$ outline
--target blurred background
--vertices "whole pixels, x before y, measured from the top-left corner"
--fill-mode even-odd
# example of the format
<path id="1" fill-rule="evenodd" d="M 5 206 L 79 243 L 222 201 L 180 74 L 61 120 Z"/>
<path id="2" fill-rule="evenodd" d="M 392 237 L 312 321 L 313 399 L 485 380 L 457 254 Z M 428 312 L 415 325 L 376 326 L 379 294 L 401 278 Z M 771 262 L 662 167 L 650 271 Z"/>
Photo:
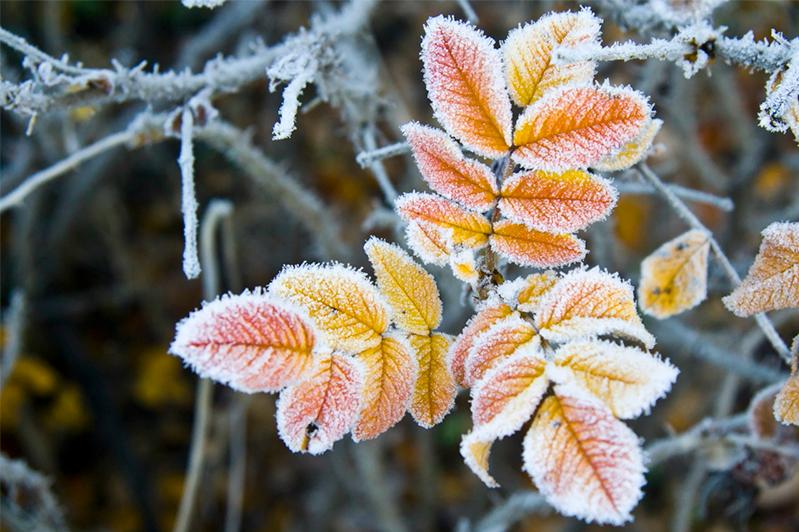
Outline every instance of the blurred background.
<path id="1" fill-rule="evenodd" d="M 173 525 L 184 484 L 192 426 L 196 376 L 167 352 L 176 322 L 203 301 L 201 281 L 186 279 L 180 267 L 183 244 L 177 140 L 167 139 L 132 150 L 114 149 L 46 185 L 0 218 L 0 292 L 4 317 L 0 337 L 7 350 L 13 293 L 25 293 L 19 356 L 5 360 L 0 405 L 0 449 L 48 477 L 68 528 L 79 530 L 170 530 Z M 212 100 L 221 115 L 273 163 L 269 174 L 253 175 L 211 143 L 195 143 L 197 193 L 201 215 L 213 197 L 232 201 L 232 256 L 223 267 L 222 290 L 266 286 L 283 265 L 336 258 L 366 267 L 361 244 L 370 233 L 397 241 L 397 223 L 373 173 L 355 163 L 370 138 L 378 147 L 402 141 L 398 126 L 411 119 L 434 124 L 422 81 L 419 47 L 424 20 L 440 13 L 466 18 L 456 1 L 381 2 L 353 43 L 369 66 L 361 80 L 362 114 L 320 101 L 314 85 L 305 90 L 295 132 L 289 140 L 272 141 L 281 92 L 270 93 L 266 77 Z M 276 436 L 274 395 L 243 396 L 216 385 L 205 469 L 192 518 L 193 530 L 222 530 L 229 515 L 231 462 L 243 472 L 240 527 L 246 530 L 469 530 L 515 494 L 534 488 L 521 467 L 521 433 L 496 444 L 491 467 L 503 488 L 489 490 L 464 465 L 457 445 L 470 426 L 467 394 L 460 393 L 455 410 L 431 431 L 416 426 L 408 417 L 378 440 L 357 445 L 345 438 L 323 456 L 293 455 Z M 730 213 L 709 202 L 688 203 L 715 235 L 741 274 L 750 266 L 766 224 L 799 218 L 799 152 L 790 134 L 773 134 L 756 126 L 767 75 L 717 63 L 688 81 L 674 64 L 651 62 L 601 63 L 597 78 L 634 86 L 649 95 L 664 126 L 655 142 L 661 145 L 649 163 L 664 180 L 732 199 L 736 208 Z M 196 70 L 217 54 L 241 54 L 258 39 L 270 45 L 308 25 L 312 15 L 338 9 L 338 2 L 232 2 L 216 10 L 186 8 L 177 1 L 2 1 L 2 26 L 57 58 L 64 53 L 90 67 L 109 67 L 111 57 L 129 67 L 141 62 Z M 712 264 L 708 299 L 695 310 L 662 323 L 646 322 L 658 338 L 658 350 L 682 370 L 674 391 L 631 426 L 647 443 L 688 429 L 704 418 L 744 412 L 755 393 L 786 368 L 750 321 L 733 317 L 719 301 L 731 288 Z M 631 530 L 667 530 L 678 518 L 692 530 L 799 531 L 799 486 L 796 463 L 777 454 L 717 445 L 653 466 Z M 29 137 L 27 117 L 3 110 L 0 193 L 5 194 L 25 178 L 99 138 L 122 129 L 147 103 L 134 101 L 40 115 Z M 643 192 L 632 175 L 615 176 L 623 195 L 611 218 L 587 231 L 589 261 L 637 282 L 640 261 L 661 244 L 688 229 L 659 197 Z M 798 34 L 799 2 L 730 2 L 716 10 L 714 22 L 728 27 L 727 35 L 770 36 L 772 28 L 791 38 Z M 499 41 L 513 28 L 552 10 L 578 9 L 575 2 L 471 2 L 483 30 Z M 334 241 L 321 236 L 280 190 L 287 179 L 320 198 L 329 217 L 338 223 Z M 441 286 L 445 312 L 444 332 L 457 333 L 473 311 L 449 271 L 431 266 Z M 579 530 L 596 528 L 537 508 L 523 508 L 504 523 L 520 530 Z M 399 192 L 426 188 L 408 155 L 384 160 L 387 176 Z M 14 81 L 26 78 L 19 53 L 4 46 L 0 52 L 3 79 Z M 799 331 L 799 313 L 785 310 L 771 315 L 786 342 Z M 37 512 L 37 493 L 12 492 L 3 484 L 3 502 Z M 603 42 L 643 38 L 605 20 Z"/>

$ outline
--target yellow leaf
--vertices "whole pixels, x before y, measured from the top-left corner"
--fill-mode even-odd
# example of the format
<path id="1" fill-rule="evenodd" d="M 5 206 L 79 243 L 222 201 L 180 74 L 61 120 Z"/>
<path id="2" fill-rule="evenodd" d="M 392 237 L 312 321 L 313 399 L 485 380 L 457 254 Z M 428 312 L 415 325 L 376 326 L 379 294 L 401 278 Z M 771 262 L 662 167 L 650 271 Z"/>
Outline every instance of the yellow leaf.
<path id="1" fill-rule="evenodd" d="M 428 336 L 410 335 L 409 340 L 415 354 L 419 369 L 409 410 L 414 419 L 422 426 L 428 428 L 437 424 L 443 419 L 453 406 L 456 392 L 456 387 L 454 379 L 448 367 L 446 358 L 452 341 L 452 337 L 439 333 L 435 333 Z"/>
<path id="2" fill-rule="evenodd" d="M 794 373 L 786 382 L 778 394 L 774 402 L 774 415 L 777 420 L 786 425 L 791 424 L 799 426 L 799 373 Z"/>
<path id="3" fill-rule="evenodd" d="M 525 312 L 535 312 L 542 297 L 546 293 L 557 283 L 558 278 L 555 272 L 551 271 L 532 274 L 526 277 L 516 279 L 512 281 L 507 281 L 498 287 L 498 292 L 503 299 L 520 311 Z"/>
<path id="4" fill-rule="evenodd" d="M 379 346 L 381 341 L 381 336 L 388 326 L 389 320 L 386 304 L 378 291 L 367 277 L 361 272 L 339 264 L 307 265 L 287 267 L 271 282 L 269 291 L 273 294 L 289 300 L 303 307 L 321 330 L 326 334 L 331 347 L 354 353 Z"/>
<path id="5" fill-rule="evenodd" d="M 456 203 L 434 194 L 420 193 L 407 193 L 398 198 L 395 204 L 398 214 L 406 221 L 421 224 L 429 224 L 448 231 L 452 244 L 457 245 L 461 244 L 471 248 L 479 248 L 485 246 L 488 241 L 488 236 L 491 232 L 491 225 L 485 217 L 478 213 L 464 209 Z"/>
<path id="6" fill-rule="evenodd" d="M 685 311 L 696 306 L 706 298 L 707 272 L 707 262 L 710 245 L 708 235 L 703 231 L 691 230 L 664 244 L 644 260 L 641 265 L 641 279 L 638 294 L 640 304 L 643 311 L 655 317 L 662 319 Z"/>
<path id="7" fill-rule="evenodd" d="M 439 293 L 434 278 L 411 258 L 407 253 L 398 246 L 373 237 L 364 244 L 364 249 L 374 269 L 379 289 L 393 311 L 393 320 L 399 328 L 415 334 L 426 335 L 440 324 L 442 311 Z"/>

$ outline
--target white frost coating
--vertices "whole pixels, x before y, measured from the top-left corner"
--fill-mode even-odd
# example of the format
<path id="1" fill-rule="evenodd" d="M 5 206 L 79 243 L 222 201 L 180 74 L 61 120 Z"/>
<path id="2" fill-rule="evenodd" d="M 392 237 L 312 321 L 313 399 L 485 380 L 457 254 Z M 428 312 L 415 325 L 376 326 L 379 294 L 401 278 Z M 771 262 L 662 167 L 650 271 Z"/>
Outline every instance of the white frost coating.
<path id="1" fill-rule="evenodd" d="M 760 126 L 767 130 L 774 132 L 785 132 L 790 124 L 790 112 L 792 107 L 796 108 L 799 95 L 799 46 L 797 50 L 787 68 L 788 69 L 775 71 L 766 84 L 767 97 L 761 105 L 758 117 Z"/>
<path id="2" fill-rule="evenodd" d="M 183 111 L 181 117 L 181 147 L 178 161 L 182 179 L 182 193 L 181 208 L 183 216 L 184 232 L 183 270 L 187 278 L 192 279 L 197 277 L 201 271 L 197 245 L 198 220 L 197 215 L 198 206 L 195 193 L 193 141 L 193 114 L 190 107 L 186 107 Z"/>
<path id="3" fill-rule="evenodd" d="M 479 278 L 479 268 L 474 250 L 467 248 L 462 248 L 452 252 L 449 257 L 449 262 L 452 272 L 455 277 L 463 282 L 471 284 L 476 283 Z"/>
<path id="4" fill-rule="evenodd" d="M 463 436 L 460 445 L 460 451 L 465 463 L 487 486 L 492 488 L 499 487 L 498 482 L 488 473 L 488 462 L 491 447 L 495 439 L 494 438 L 486 437 L 479 431 L 471 431 Z M 485 467 L 479 462 L 480 458 L 476 456 L 472 450 L 473 446 L 482 444 L 487 445 L 485 460 Z"/>
<path id="5" fill-rule="evenodd" d="M 300 103 L 299 99 L 306 85 L 313 80 L 315 73 L 310 67 L 308 71 L 304 71 L 297 74 L 288 84 L 283 91 L 282 95 L 283 101 L 279 110 L 279 121 L 274 124 L 273 131 L 273 140 L 280 140 L 289 138 L 296 128 L 296 118 Z M 274 90 L 272 84 L 270 84 L 270 90 Z"/>
<path id="6" fill-rule="evenodd" d="M 527 277 L 519 277 L 511 281 L 506 281 L 497 287 L 496 293 L 500 296 L 505 303 L 514 308 L 518 305 L 518 296 L 520 291 L 527 286 Z"/>
<path id="7" fill-rule="evenodd" d="M 199 7 L 206 8 L 215 8 L 220 6 L 226 2 L 226 0 L 181 0 L 181 2 L 185 7 L 190 8 L 195 8 Z"/>

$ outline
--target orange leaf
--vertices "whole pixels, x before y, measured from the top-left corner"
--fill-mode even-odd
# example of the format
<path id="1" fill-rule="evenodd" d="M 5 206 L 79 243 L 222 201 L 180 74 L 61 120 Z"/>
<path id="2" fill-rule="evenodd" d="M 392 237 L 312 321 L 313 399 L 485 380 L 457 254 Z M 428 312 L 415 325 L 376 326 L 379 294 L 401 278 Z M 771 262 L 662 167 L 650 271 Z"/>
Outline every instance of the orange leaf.
<path id="1" fill-rule="evenodd" d="M 442 131 L 416 123 L 410 123 L 403 126 L 402 130 L 411 148 L 419 170 L 432 189 L 448 198 L 479 211 L 487 211 L 494 205 L 498 192 L 495 178 L 490 168 L 484 164 L 464 157 L 458 145 Z"/>
<path id="2" fill-rule="evenodd" d="M 588 167 L 612 154 L 637 136 L 650 119 L 651 110 L 645 98 L 631 89 L 603 87 L 581 87 L 560 89 L 549 93 L 525 110 L 517 123 L 514 135 L 514 145 L 518 147 L 513 153 L 512 158 L 524 167 L 555 172 Z"/>
<path id="3" fill-rule="evenodd" d="M 526 277 L 516 279 L 512 281 L 507 281 L 498 287 L 498 292 L 503 299 L 521 312 L 535 312 L 542 297 L 546 293 L 556 284 L 558 279 L 557 274 L 553 271 L 547 271 L 545 272 L 532 274 Z"/>
<path id="4" fill-rule="evenodd" d="M 461 438 L 460 451 L 467 466 L 489 487 L 498 487 L 499 485 L 493 477 L 488 473 L 490 452 L 495 438 L 487 437 L 481 434 L 480 431 L 472 431 Z"/>
<path id="5" fill-rule="evenodd" d="M 508 305 L 496 299 L 489 299 L 481 306 L 468 322 L 453 344 L 449 357 L 449 366 L 458 384 L 463 387 L 467 386 L 464 381 L 465 363 L 471 349 L 478 337 L 496 323 L 510 315 L 513 311 Z"/>
<path id="6" fill-rule="evenodd" d="M 505 217 L 539 231 L 558 232 L 572 232 L 582 229 L 595 222 L 606 218 L 616 203 L 617 197 L 615 189 L 607 180 L 580 170 L 570 170 L 560 174 L 541 171 L 533 171 L 514 174 L 502 185 L 502 197 L 499 202 L 500 209 Z"/>
<path id="7" fill-rule="evenodd" d="M 418 264 L 400 247 L 372 236 L 363 247 L 374 269 L 379 289 L 393 311 L 393 320 L 399 328 L 412 333 L 425 335 L 437 327 L 441 320 L 442 307 L 437 286 L 433 277 Z"/>
<path id="8" fill-rule="evenodd" d="M 652 119 L 647 124 L 635 138 L 622 147 L 619 152 L 609 156 L 598 162 L 592 165 L 594 169 L 605 172 L 617 171 L 629 168 L 645 158 L 654 139 L 662 125 L 662 121 L 658 119 Z"/>
<path id="9" fill-rule="evenodd" d="M 447 230 L 450 234 L 452 243 L 474 248 L 479 248 L 485 246 L 488 240 L 487 236 L 491 231 L 491 226 L 488 220 L 478 213 L 466 210 L 453 202 L 436 195 L 423 193 L 407 193 L 399 197 L 395 203 L 396 210 L 404 220 L 420 224 L 429 224 Z"/>
<path id="10" fill-rule="evenodd" d="M 660 319 L 666 318 L 694 307 L 706 298 L 707 272 L 707 260 L 710 247 L 709 236 L 703 231 L 691 230 L 662 245 L 644 260 L 641 265 L 641 279 L 638 292 L 640 306 L 644 312 Z"/>
<path id="11" fill-rule="evenodd" d="M 505 358 L 509 357 L 519 350 L 523 349 L 535 351 L 540 344 L 540 340 L 531 324 L 515 313 L 498 322 L 478 337 L 470 351 L 465 363 L 464 382 L 471 387 L 477 381 L 489 370 Z"/>
<path id="12" fill-rule="evenodd" d="M 448 132 L 461 141 L 465 146 L 479 154 L 491 158 L 499 158 L 507 152 L 511 142 L 511 108 L 502 73 L 502 59 L 492 40 L 470 25 L 440 16 L 427 20 L 421 55 L 424 67 L 424 79 L 435 116 Z"/>
<path id="13" fill-rule="evenodd" d="M 177 325 L 176 335 L 169 352 L 179 356 L 201 376 L 218 381 L 245 392 L 275 392 L 299 379 L 311 365 L 315 336 L 311 323 L 297 311 L 259 291 L 233 296 L 223 296 L 195 311 Z"/>
<path id="14" fill-rule="evenodd" d="M 358 415 L 362 393 L 362 368 L 357 360 L 349 356 L 335 353 L 322 356 L 316 362 L 313 374 L 305 380 L 284 390 L 281 394 L 277 406 L 277 421 L 280 437 L 292 451 L 319 454 L 329 449 L 350 430 Z"/>
<path id="15" fill-rule="evenodd" d="M 409 341 L 415 353 L 419 369 L 409 410 L 414 419 L 423 427 L 429 428 L 437 424 L 443 419 L 453 406 L 456 393 L 456 385 L 454 379 L 449 370 L 446 359 L 452 340 L 450 336 L 439 333 L 435 333 L 428 336 L 410 335 Z"/>
<path id="16" fill-rule="evenodd" d="M 754 262 L 747 275 L 739 286 L 729 295 L 723 298 L 723 302 L 731 312 L 742 317 L 750 316 L 756 313 L 779 309 L 799 307 L 799 222 L 772 223 L 762 231 L 763 239 Z"/>
<path id="17" fill-rule="evenodd" d="M 355 353 L 379 345 L 382 334 L 388 326 L 389 319 L 385 301 L 364 273 L 340 264 L 314 265 L 315 264 L 285 267 L 270 285 L 270 293 L 289 300 L 305 308 L 318 327 L 326 333 L 333 348 Z"/>
<path id="18" fill-rule="evenodd" d="M 385 336 L 377 347 L 361 352 L 358 357 L 365 367 L 363 401 L 359 416 L 353 431 L 353 440 L 357 442 L 375 438 L 396 424 L 408 409 L 418 371 L 416 360 L 411 354 L 412 349 L 405 340 L 398 337 Z"/>
<path id="19" fill-rule="evenodd" d="M 786 425 L 791 424 L 799 426 L 799 373 L 794 373 L 786 382 L 778 394 L 774 402 L 774 416 L 777 420 Z"/>
<path id="20" fill-rule="evenodd" d="M 500 220 L 493 225 L 494 233 L 490 238 L 490 244 L 492 249 L 512 262 L 520 265 L 544 268 L 564 265 L 582 260 L 586 254 L 584 242 L 571 234 L 554 234 L 530 229 L 523 224 L 513 222 L 506 220 Z"/>
<path id="21" fill-rule="evenodd" d="M 409 222 L 406 228 L 406 242 L 413 252 L 425 263 L 443 266 L 448 263 L 450 251 L 446 236 L 442 234 L 443 230 L 435 226 L 423 223 Z"/>
<path id="22" fill-rule="evenodd" d="M 541 17 L 537 21 L 511 31 L 502 46 L 507 83 L 510 94 L 514 102 L 521 107 L 529 105 L 541 97 L 547 91 L 566 84 L 571 85 L 590 82 L 593 78 L 595 65 L 590 61 L 584 61 L 562 65 L 555 65 L 552 61 L 553 50 L 557 47 L 598 41 L 600 22 L 589 10 L 583 10 L 578 13 L 555 13 Z"/>
<path id="23" fill-rule="evenodd" d="M 545 399 L 524 439 L 524 465 L 542 494 L 560 513 L 603 524 L 619 525 L 632 519 L 631 512 L 642 495 L 645 468 L 637 436 L 595 399 L 575 386 L 557 385 L 555 394 Z"/>
<path id="24" fill-rule="evenodd" d="M 646 331 L 637 313 L 631 286 L 614 275 L 595 268 L 590 270 L 576 270 L 568 273 L 549 291 L 542 298 L 535 319 L 535 325 L 543 337 L 551 341 L 562 342 L 614 333 L 637 339 L 650 348 L 655 343 L 654 337 Z"/>

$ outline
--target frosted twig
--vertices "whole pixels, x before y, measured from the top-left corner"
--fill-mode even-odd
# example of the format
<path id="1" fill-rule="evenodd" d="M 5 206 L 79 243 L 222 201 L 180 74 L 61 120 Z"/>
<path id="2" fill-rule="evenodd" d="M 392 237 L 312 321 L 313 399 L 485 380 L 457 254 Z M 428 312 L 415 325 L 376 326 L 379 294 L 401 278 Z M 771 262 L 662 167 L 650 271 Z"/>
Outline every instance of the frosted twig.
<path id="1" fill-rule="evenodd" d="M 673 61 L 682 60 L 685 56 L 693 51 L 693 46 L 676 40 L 654 39 L 650 43 L 641 44 L 630 41 L 622 43 L 615 43 L 610 46 L 604 47 L 598 44 L 584 44 L 577 47 L 563 47 L 556 49 L 553 59 L 556 64 L 568 63 L 588 60 L 597 61 L 625 61 L 655 59 L 663 61 Z"/>
<path id="2" fill-rule="evenodd" d="M 180 141 L 180 154 L 178 159 L 181 175 L 181 209 L 183 217 L 184 232 L 183 270 L 187 278 L 192 279 L 197 277 L 201 270 L 197 247 L 197 234 L 198 228 L 197 211 L 198 207 L 195 190 L 193 142 L 193 134 L 194 119 L 191 109 L 188 105 L 181 113 Z"/>
<path id="3" fill-rule="evenodd" d="M 745 427 L 747 422 L 746 413 L 720 419 L 704 419 L 685 432 L 653 442 L 646 447 L 646 451 L 650 466 L 659 464 L 675 456 L 693 451 L 707 443 L 717 441 L 728 432 Z"/>
<path id="4" fill-rule="evenodd" d="M 375 162 L 401 155 L 408 153 L 410 153 L 410 147 L 407 142 L 401 142 L 368 151 L 363 151 L 357 154 L 356 161 L 362 168 L 366 168 Z"/>
<path id="5" fill-rule="evenodd" d="M 22 345 L 22 337 L 24 333 L 25 323 L 25 298 L 24 293 L 20 290 L 15 290 L 12 295 L 9 307 L 5 314 L 5 319 L 4 328 L 6 332 L 6 337 L 5 348 L 3 352 L 2 364 L 0 366 L 0 390 L 2 390 L 6 380 L 12 371 L 15 363 L 20 353 Z"/>
<path id="6" fill-rule="evenodd" d="M 24 39 L 0 27 L 0 42 L 4 43 L 10 47 L 20 52 L 37 63 L 48 63 L 64 73 L 76 75 L 84 75 L 92 70 L 70 65 L 65 61 L 57 59 L 43 52 L 36 47 L 30 44 Z"/>
<path id="7" fill-rule="evenodd" d="M 799 459 L 799 446 L 788 444 L 779 444 L 755 437 L 738 434 L 727 434 L 724 439 L 737 445 L 751 448 L 757 450 L 775 453 L 790 457 L 795 459 Z"/>
<path id="8" fill-rule="evenodd" d="M 479 22 L 479 18 L 468 0 L 457 0 L 458 4 L 466 17 L 471 24 L 476 24 Z"/>
<path id="9" fill-rule="evenodd" d="M 544 514 L 548 514 L 550 510 L 550 506 L 540 493 L 531 491 L 514 493 L 505 501 L 490 512 L 482 519 L 474 525 L 473 530 L 476 532 L 501 532 L 507 530 L 514 524 L 527 515 L 533 513 Z"/>
<path id="10" fill-rule="evenodd" d="M 731 212 L 734 208 L 734 203 L 730 198 L 722 197 L 702 191 L 689 188 L 674 184 L 668 184 L 668 188 L 672 190 L 676 196 L 689 201 L 710 205 L 726 212 Z M 615 186 L 621 194 L 649 194 L 658 192 L 655 188 L 646 183 L 624 182 L 617 182 Z"/>
<path id="11" fill-rule="evenodd" d="M 3 522 L 13 529 L 22 530 L 44 530 L 53 531 L 68 530 L 62 511 L 50 488 L 50 481 L 40 473 L 31 469 L 22 460 L 13 460 L 0 452 L 0 484 L 3 494 L 0 498 L 0 512 Z"/>
<path id="12" fill-rule="evenodd" d="M 230 429 L 230 470 L 228 476 L 227 496 L 225 520 L 225 532 L 239 532 L 241 522 L 247 457 L 246 455 L 247 411 L 249 404 L 249 396 L 237 395 L 231 408 L 229 425 Z"/>
<path id="13" fill-rule="evenodd" d="M 216 237 L 217 228 L 233 213 L 233 205 L 229 200 L 219 199 L 212 199 L 206 208 L 201 226 L 201 233 L 200 237 L 201 245 L 200 251 L 204 274 L 202 279 L 204 294 L 209 295 L 206 299 L 213 299 L 219 290 L 221 280 L 217 256 Z"/>
<path id="14" fill-rule="evenodd" d="M 380 160 L 374 160 L 368 166 L 375 177 L 382 192 L 388 204 L 392 206 L 397 196 L 396 190 L 390 180 L 385 168 Z M 377 147 L 374 132 L 374 128 L 370 126 L 366 128 L 363 134 L 363 142 L 366 150 L 370 152 L 376 150 Z"/>
<path id="15" fill-rule="evenodd" d="M 705 232 L 709 237 L 710 246 L 722 268 L 734 287 L 741 283 L 741 278 L 728 259 L 713 235 L 690 210 L 660 179 L 645 163 L 640 163 L 638 166 L 644 177 L 650 183 L 662 194 L 678 216 L 684 220 L 692 228 Z M 790 365 L 790 351 L 779 335 L 765 313 L 757 313 L 755 317 L 756 322 L 777 352 L 786 362 Z"/>

